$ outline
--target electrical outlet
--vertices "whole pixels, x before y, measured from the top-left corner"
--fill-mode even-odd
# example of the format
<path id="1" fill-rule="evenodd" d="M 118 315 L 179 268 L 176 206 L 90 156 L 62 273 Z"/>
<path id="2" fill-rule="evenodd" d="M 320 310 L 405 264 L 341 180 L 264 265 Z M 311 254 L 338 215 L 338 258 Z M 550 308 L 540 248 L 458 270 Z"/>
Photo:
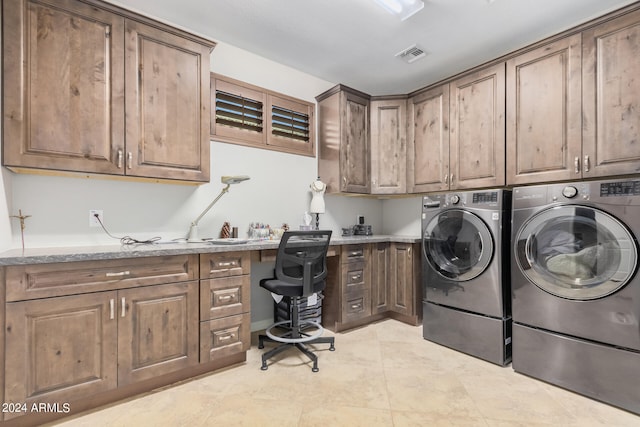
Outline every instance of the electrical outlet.
<path id="1" fill-rule="evenodd" d="M 101 227 L 100 221 L 104 224 L 104 221 L 103 210 L 92 209 L 90 210 L 89 211 L 89 227 Z M 95 215 L 97 214 L 100 220 L 99 222 Z"/>

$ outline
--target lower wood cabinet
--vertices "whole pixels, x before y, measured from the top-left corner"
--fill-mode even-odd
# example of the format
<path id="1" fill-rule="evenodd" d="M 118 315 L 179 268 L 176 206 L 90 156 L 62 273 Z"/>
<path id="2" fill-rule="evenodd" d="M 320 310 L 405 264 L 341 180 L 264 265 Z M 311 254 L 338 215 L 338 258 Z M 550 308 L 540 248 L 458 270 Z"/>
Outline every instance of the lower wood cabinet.
<path id="1" fill-rule="evenodd" d="M 406 243 L 373 243 L 367 244 L 342 246 L 340 255 L 328 258 L 328 270 L 327 284 L 324 294 L 322 317 L 322 324 L 329 329 L 339 331 L 363 325 L 385 317 L 393 317 L 410 324 L 418 325 L 421 321 L 420 296 L 421 292 L 420 279 L 420 258 L 414 254 L 420 244 Z"/>
<path id="2" fill-rule="evenodd" d="M 250 253 L 246 251 L 221 253 L 202 254 L 200 258 L 200 272 L 201 276 L 200 287 L 200 363 L 213 361 L 247 351 L 250 346 L 251 325 L 250 312 Z"/>
<path id="3" fill-rule="evenodd" d="M 179 370 L 198 364 L 198 281 L 178 283 L 8 303 L 6 307 L 6 365 L 5 400 L 9 402 L 23 402 L 29 406 L 35 402 L 64 403 L 133 383 Z"/>
<path id="4" fill-rule="evenodd" d="M 387 280 L 389 291 L 389 310 L 393 313 L 411 317 L 417 322 L 421 311 L 421 302 L 420 269 L 420 261 L 419 244 L 403 243 L 391 243 L 389 249 L 389 266 Z"/>
<path id="5" fill-rule="evenodd" d="M 6 353 L 5 376 L 5 402 L 26 403 L 28 408 L 35 402 L 59 403 L 72 401 L 85 396 L 115 389 L 117 385 L 118 322 L 115 311 L 116 291 L 10 303 L 6 304 Z M 11 418 L 21 413 L 5 413 L 5 419 Z"/>

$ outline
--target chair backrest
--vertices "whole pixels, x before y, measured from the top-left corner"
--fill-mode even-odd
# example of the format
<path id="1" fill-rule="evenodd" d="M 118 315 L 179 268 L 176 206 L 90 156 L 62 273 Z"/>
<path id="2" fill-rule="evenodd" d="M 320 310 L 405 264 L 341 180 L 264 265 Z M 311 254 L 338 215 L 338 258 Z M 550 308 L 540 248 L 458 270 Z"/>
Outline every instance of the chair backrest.
<path id="1" fill-rule="evenodd" d="M 327 273 L 326 258 L 332 230 L 314 230 L 312 231 L 287 231 L 282 235 L 276 259 L 275 274 L 277 279 L 285 282 L 302 286 L 302 296 L 307 296 L 314 293 L 315 285 L 325 280 Z"/>

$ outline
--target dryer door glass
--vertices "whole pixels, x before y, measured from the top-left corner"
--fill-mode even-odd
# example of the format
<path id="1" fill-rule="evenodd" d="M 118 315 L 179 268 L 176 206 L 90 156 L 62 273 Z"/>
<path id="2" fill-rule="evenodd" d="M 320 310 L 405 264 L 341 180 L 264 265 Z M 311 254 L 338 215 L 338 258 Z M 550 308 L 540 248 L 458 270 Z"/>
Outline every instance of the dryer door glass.
<path id="1" fill-rule="evenodd" d="M 456 281 L 464 281 L 472 279 L 479 275 L 486 269 L 490 262 L 494 251 L 494 243 L 490 232 L 486 224 L 477 216 L 469 211 L 458 209 L 450 209 L 442 212 L 431 220 L 425 227 L 423 238 L 423 249 L 425 253 L 425 258 L 433 269 L 444 277 Z"/>
<path id="2" fill-rule="evenodd" d="M 637 250 L 633 237 L 624 225 L 614 217 L 598 209 L 584 206 L 566 205 L 549 208 L 540 212 L 527 221 L 518 232 L 515 244 L 516 260 L 521 271 L 536 285 L 543 290 L 557 296 L 577 300 L 590 300 L 609 295 L 625 285 L 632 277 L 636 268 Z"/>

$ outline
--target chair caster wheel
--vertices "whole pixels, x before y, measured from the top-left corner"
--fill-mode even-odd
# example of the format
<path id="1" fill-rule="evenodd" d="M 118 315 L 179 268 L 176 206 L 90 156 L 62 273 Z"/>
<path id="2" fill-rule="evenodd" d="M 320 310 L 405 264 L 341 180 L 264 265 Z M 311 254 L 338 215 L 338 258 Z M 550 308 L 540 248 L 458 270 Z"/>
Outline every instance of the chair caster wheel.
<path id="1" fill-rule="evenodd" d="M 319 368 L 315 367 L 313 369 L 312 367 L 312 372 L 318 372 L 319 370 Z"/>
<path id="2" fill-rule="evenodd" d="M 335 347 L 333 346 L 332 346 L 328 349 L 331 351 L 335 351 Z"/>
<path id="3" fill-rule="evenodd" d="M 268 366 L 264 365 L 262 367 L 261 365 L 261 370 L 263 370 L 263 371 L 268 369 Z"/>
<path id="4" fill-rule="evenodd" d="M 263 344 L 259 344 L 258 347 L 258 349 L 264 349 L 264 345 Z"/>

